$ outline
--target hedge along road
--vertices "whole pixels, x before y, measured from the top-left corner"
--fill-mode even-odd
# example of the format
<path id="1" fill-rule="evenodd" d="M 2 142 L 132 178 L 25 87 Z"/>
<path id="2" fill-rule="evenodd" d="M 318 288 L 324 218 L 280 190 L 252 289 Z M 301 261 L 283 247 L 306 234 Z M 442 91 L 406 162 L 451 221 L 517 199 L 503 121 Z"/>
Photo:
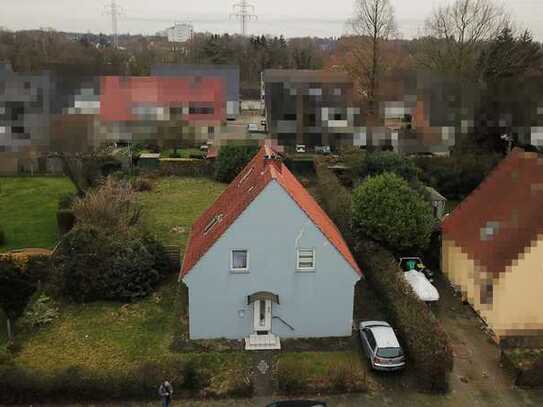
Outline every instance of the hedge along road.
<path id="1" fill-rule="evenodd" d="M 509 406 L 540 406 L 543 401 L 543 390 L 538 391 L 515 389 L 513 398 L 507 397 L 498 401 L 482 397 L 478 400 L 472 399 L 468 402 L 463 396 L 458 397 L 458 391 L 454 391 L 450 394 L 445 396 L 422 394 L 414 392 L 399 393 L 401 392 L 354 395 L 341 395 L 324 397 L 317 395 L 309 395 L 304 398 L 327 401 L 329 407 L 380 407 L 391 406 L 414 407 L 481 407 L 492 406 L 496 407 Z M 222 400 L 218 401 L 173 400 L 172 406 L 217 407 L 263 407 L 273 401 L 285 399 L 287 397 L 279 397 L 271 398 L 263 398 Z M 153 407 L 159 405 L 155 402 L 123 402 L 99 404 L 70 404 L 70 406 L 79 407 L 87 406 L 102 407 Z M 59 404 L 51 405 L 45 405 L 33 404 L 33 406 L 50 407 L 59 406 Z"/>

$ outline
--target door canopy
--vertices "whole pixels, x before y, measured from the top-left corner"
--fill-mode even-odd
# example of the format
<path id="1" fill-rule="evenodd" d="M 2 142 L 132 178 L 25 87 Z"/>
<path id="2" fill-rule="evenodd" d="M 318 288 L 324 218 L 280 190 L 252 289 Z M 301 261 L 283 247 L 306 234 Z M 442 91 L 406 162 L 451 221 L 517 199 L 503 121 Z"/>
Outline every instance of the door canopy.
<path id="1" fill-rule="evenodd" d="M 259 300 L 269 300 L 279 305 L 279 299 L 278 295 L 269 292 L 261 291 L 248 296 L 248 305 L 249 305 Z"/>

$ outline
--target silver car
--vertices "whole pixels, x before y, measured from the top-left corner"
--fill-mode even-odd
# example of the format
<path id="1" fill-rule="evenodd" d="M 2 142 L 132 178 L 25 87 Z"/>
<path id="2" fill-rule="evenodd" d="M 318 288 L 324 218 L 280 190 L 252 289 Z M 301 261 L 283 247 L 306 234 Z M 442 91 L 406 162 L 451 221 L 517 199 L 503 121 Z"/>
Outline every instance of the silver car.
<path id="1" fill-rule="evenodd" d="M 406 359 L 404 353 L 392 328 L 387 322 L 381 321 L 366 321 L 360 323 L 359 330 L 362 345 L 371 365 L 372 369 L 377 370 L 390 371 L 403 369 L 406 363 Z"/>

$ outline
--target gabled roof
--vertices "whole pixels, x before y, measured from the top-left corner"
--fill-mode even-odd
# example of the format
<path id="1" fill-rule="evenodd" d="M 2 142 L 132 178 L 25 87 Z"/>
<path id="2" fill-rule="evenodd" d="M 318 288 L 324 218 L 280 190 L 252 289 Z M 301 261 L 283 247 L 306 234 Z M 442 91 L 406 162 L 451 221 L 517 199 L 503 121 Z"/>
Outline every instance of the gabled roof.
<path id="1" fill-rule="evenodd" d="M 181 277 L 186 276 L 199 260 L 212 246 L 272 180 L 277 181 L 307 215 L 346 260 L 357 273 L 361 274 L 360 270 L 340 232 L 332 221 L 309 193 L 280 160 L 276 152 L 268 146 L 263 146 L 245 168 L 238 175 L 214 203 L 214 204 L 201 215 L 192 226 L 181 270 Z"/>
<path id="2" fill-rule="evenodd" d="M 487 272 L 495 274 L 501 273 L 532 245 L 536 242 L 538 235 L 543 232 L 543 166 L 543 160 L 535 153 L 527 153 L 520 149 L 514 149 L 489 175 L 442 223 L 444 239 L 452 240 L 466 252 L 469 257 L 485 268 Z"/>

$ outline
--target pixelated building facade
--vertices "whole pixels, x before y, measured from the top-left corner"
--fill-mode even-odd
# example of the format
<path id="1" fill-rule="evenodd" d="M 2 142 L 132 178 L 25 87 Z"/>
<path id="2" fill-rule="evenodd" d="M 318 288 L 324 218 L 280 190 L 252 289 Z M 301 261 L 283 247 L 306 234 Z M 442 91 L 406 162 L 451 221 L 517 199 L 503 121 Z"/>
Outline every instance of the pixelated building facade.
<path id="1" fill-rule="evenodd" d="M 23 163 L 27 163 L 47 151 L 50 143 L 49 132 L 50 110 L 50 98 L 51 88 L 48 74 L 36 75 L 17 74 L 12 71 L 9 65 L 0 64 L 0 173 L 8 171 L 12 168 L 17 166 L 20 156 Z"/>
<path id="2" fill-rule="evenodd" d="M 226 75 L 211 73 L 207 76 L 203 75 L 126 77 L 113 76 L 84 78 L 55 75 L 47 73 L 28 75 L 13 72 L 8 65 L 0 65 L 0 174 L 8 174 L 32 170 L 46 171 L 47 153 L 58 152 L 82 153 L 95 150 L 105 144 L 150 144 L 165 148 L 199 145 L 216 139 L 223 129 L 227 118 L 227 90 Z M 231 109 L 230 117 L 236 112 Z M 231 76 L 231 66 L 228 71 Z"/>
<path id="3" fill-rule="evenodd" d="M 364 129 L 361 122 L 360 108 L 355 106 L 353 84 L 346 72 L 331 72 L 320 70 L 288 70 L 270 69 L 262 72 L 261 96 L 266 114 L 267 127 L 271 137 L 276 140 L 279 145 L 290 146 L 298 145 L 315 146 L 330 146 L 338 148 L 342 146 L 363 146 Z"/>
<path id="4" fill-rule="evenodd" d="M 540 303 L 543 290 L 543 201 L 543 159 L 536 154 L 514 149 L 494 170 L 481 185 L 466 198 L 442 223 L 442 270 L 493 332 L 497 341 L 505 345 L 512 343 L 516 345 L 539 346 L 543 343 L 543 308 Z"/>

